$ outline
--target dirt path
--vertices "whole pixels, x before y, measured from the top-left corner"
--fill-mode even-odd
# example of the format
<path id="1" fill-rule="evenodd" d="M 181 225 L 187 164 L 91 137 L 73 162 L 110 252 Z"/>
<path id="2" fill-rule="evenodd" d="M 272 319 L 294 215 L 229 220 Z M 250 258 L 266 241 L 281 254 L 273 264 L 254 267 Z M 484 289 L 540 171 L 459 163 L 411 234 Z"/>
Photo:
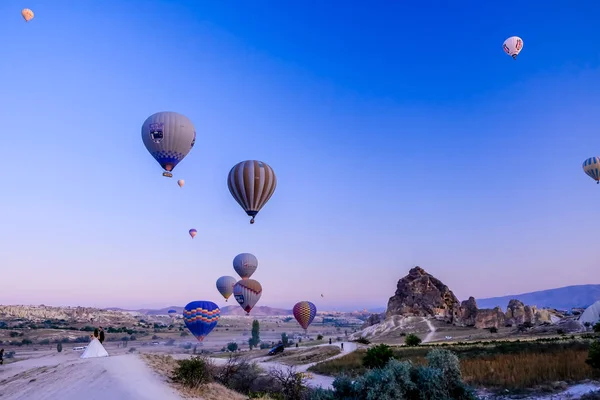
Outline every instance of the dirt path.
<path id="1" fill-rule="evenodd" d="M 423 340 L 422 343 L 427 343 L 431 341 L 432 341 L 436 331 L 436 327 L 432 324 L 430 320 L 426 318 L 424 318 L 424 322 L 426 322 L 430 330 L 430 331 Z"/>

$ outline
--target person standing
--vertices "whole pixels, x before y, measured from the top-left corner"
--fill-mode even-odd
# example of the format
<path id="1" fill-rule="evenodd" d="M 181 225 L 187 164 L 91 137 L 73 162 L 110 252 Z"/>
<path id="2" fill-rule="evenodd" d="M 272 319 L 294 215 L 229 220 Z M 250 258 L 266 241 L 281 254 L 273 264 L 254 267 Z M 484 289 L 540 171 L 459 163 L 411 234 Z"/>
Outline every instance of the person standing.
<path id="1" fill-rule="evenodd" d="M 105 334 L 103 329 L 104 328 L 100 326 L 99 329 L 99 340 L 101 344 L 102 344 L 105 339 Z"/>

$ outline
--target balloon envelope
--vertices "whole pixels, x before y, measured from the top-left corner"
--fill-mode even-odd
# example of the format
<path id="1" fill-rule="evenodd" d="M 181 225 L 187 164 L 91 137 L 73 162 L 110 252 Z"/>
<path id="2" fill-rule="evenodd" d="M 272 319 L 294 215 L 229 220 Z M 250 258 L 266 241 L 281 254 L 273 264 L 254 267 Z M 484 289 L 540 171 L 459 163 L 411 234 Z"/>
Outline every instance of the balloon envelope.
<path id="1" fill-rule="evenodd" d="M 216 281 L 216 285 L 217 289 L 220 293 L 227 301 L 229 297 L 233 294 L 233 288 L 236 283 L 236 279 L 231 276 L 222 276 Z"/>
<path id="2" fill-rule="evenodd" d="M 176 314 L 177 312 L 177 311 L 173 309 L 169 309 L 171 310 L 168 310 L 168 314 Z"/>
<path id="3" fill-rule="evenodd" d="M 195 229 L 191 229 L 190 228 L 189 233 L 192 238 L 193 239 L 197 234 L 197 230 Z"/>
<path id="4" fill-rule="evenodd" d="M 255 160 L 247 160 L 237 164 L 230 170 L 227 181 L 229 190 L 231 194 L 237 202 L 252 219 L 250 222 L 254 224 L 254 218 L 271 197 L 275 191 L 277 180 L 273 169 L 267 164 L 263 162 Z"/>
<path id="5" fill-rule="evenodd" d="M 217 324 L 220 317 L 220 309 L 215 303 L 208 301 L 195 301 L 189 303 L 184 307 L 183 314 L 184 321 L 187 327 L 200 343 L 214 328 Z"/>
<path id="6" fill-rule="evenodd" d="M 259 300 L 261 296 L 262 292 L 262 288 L 261 284 L 257 281 L 252 279 L 242 279 L 235 284 L 233 293 L 236 300 L 245 311 L 249 314 L 251 310 L 256 304 Z"/>
<path id="7" fill-rule="evenodd" d="M 177 181 L 178 184 L 180 188 L 184 186 L 185 182 L 183 179 L 181 179 Z"/>
<path id="8" fill-rule="evenodd" d="M 307 329 L 314 319 L 316 315 L 317 310 L 315 305 L 308 301 L 302 301 L 295 304 L 293 308 L 293 313 L 295 318 L 303 329 Z"/>
<path id="9" fill-rule="evenodd" d="M 233 265 L 234 269 L 242 279 L 248 279 L 256 270 L 258 266 L 258 260 L 253 254 L 249 253 L 241 253 L 236 256 L 233 261 Z"/>
<path id="10" fill-rule="evenodd" d="M 516 60 L 516 59 L 518 55 L 521 51 L 523 47 L 523 41 L 520 37 L 514 36 L 505 40 L 504 44 L 503 42 L 503 47 L 505 52 Z"/>
<path id="11" fill-rule="evenodd" d="M 34 18 L 34 14 L 32 10 L 27 8 L 26 8 L 22 10 L 21 14 L 25 21 L 28 22 Z"/>
<path id="12" fill-rule="evenodd" d="M 195 129 L 192 123 L 186 116 L 173 112 L 159 112 L 148 117 L 142 125 L 141 132 L 143 142 L 148 151 L 166 172 L 162 175 L 169 176 L 173 176 L 170 173 L 185 157 L 190 151 L 194 145 L 196 137 Z"/>
<path id="13" fill-rule="evenodd" d="M 583 166 L 584 172 L 598 183 L 600 183 L 600 157 L 592 157 L 584 161 Z"/>

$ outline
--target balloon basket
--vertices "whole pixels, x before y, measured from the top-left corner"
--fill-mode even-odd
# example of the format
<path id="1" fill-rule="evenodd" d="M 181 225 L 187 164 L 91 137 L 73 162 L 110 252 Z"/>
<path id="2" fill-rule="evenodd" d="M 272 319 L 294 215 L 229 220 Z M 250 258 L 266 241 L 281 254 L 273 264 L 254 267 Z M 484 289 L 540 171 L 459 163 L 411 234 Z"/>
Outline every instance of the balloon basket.
<path id="1" fill-rule="evenodd" d="M 172 178 L 173 176 L 173 174 L 169 172 L 163 172 L 162 176 L 163 175 L 165 177 L 167 177 Z"/>

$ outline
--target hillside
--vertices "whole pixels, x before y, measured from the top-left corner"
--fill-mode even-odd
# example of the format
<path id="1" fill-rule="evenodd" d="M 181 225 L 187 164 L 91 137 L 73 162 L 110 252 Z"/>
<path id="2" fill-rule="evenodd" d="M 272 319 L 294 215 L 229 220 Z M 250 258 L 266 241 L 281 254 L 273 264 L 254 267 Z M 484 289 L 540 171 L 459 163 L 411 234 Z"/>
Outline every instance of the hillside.
<path id="1" fill-rule="evenodd" d="M 587 307 L 600 299 L 600 284 L 590 284 L 586 285 L 577 285 L 527 293 L 498 297 L 479 299 L 476 300 L 479 307 L 484 308 L 491 308 L 499 306 L 504 310 L 511 299 L 517 299 L 526 304 L 534 305 L 540 308 L 544 307 L 569 310 L 572 308 Z"/>

